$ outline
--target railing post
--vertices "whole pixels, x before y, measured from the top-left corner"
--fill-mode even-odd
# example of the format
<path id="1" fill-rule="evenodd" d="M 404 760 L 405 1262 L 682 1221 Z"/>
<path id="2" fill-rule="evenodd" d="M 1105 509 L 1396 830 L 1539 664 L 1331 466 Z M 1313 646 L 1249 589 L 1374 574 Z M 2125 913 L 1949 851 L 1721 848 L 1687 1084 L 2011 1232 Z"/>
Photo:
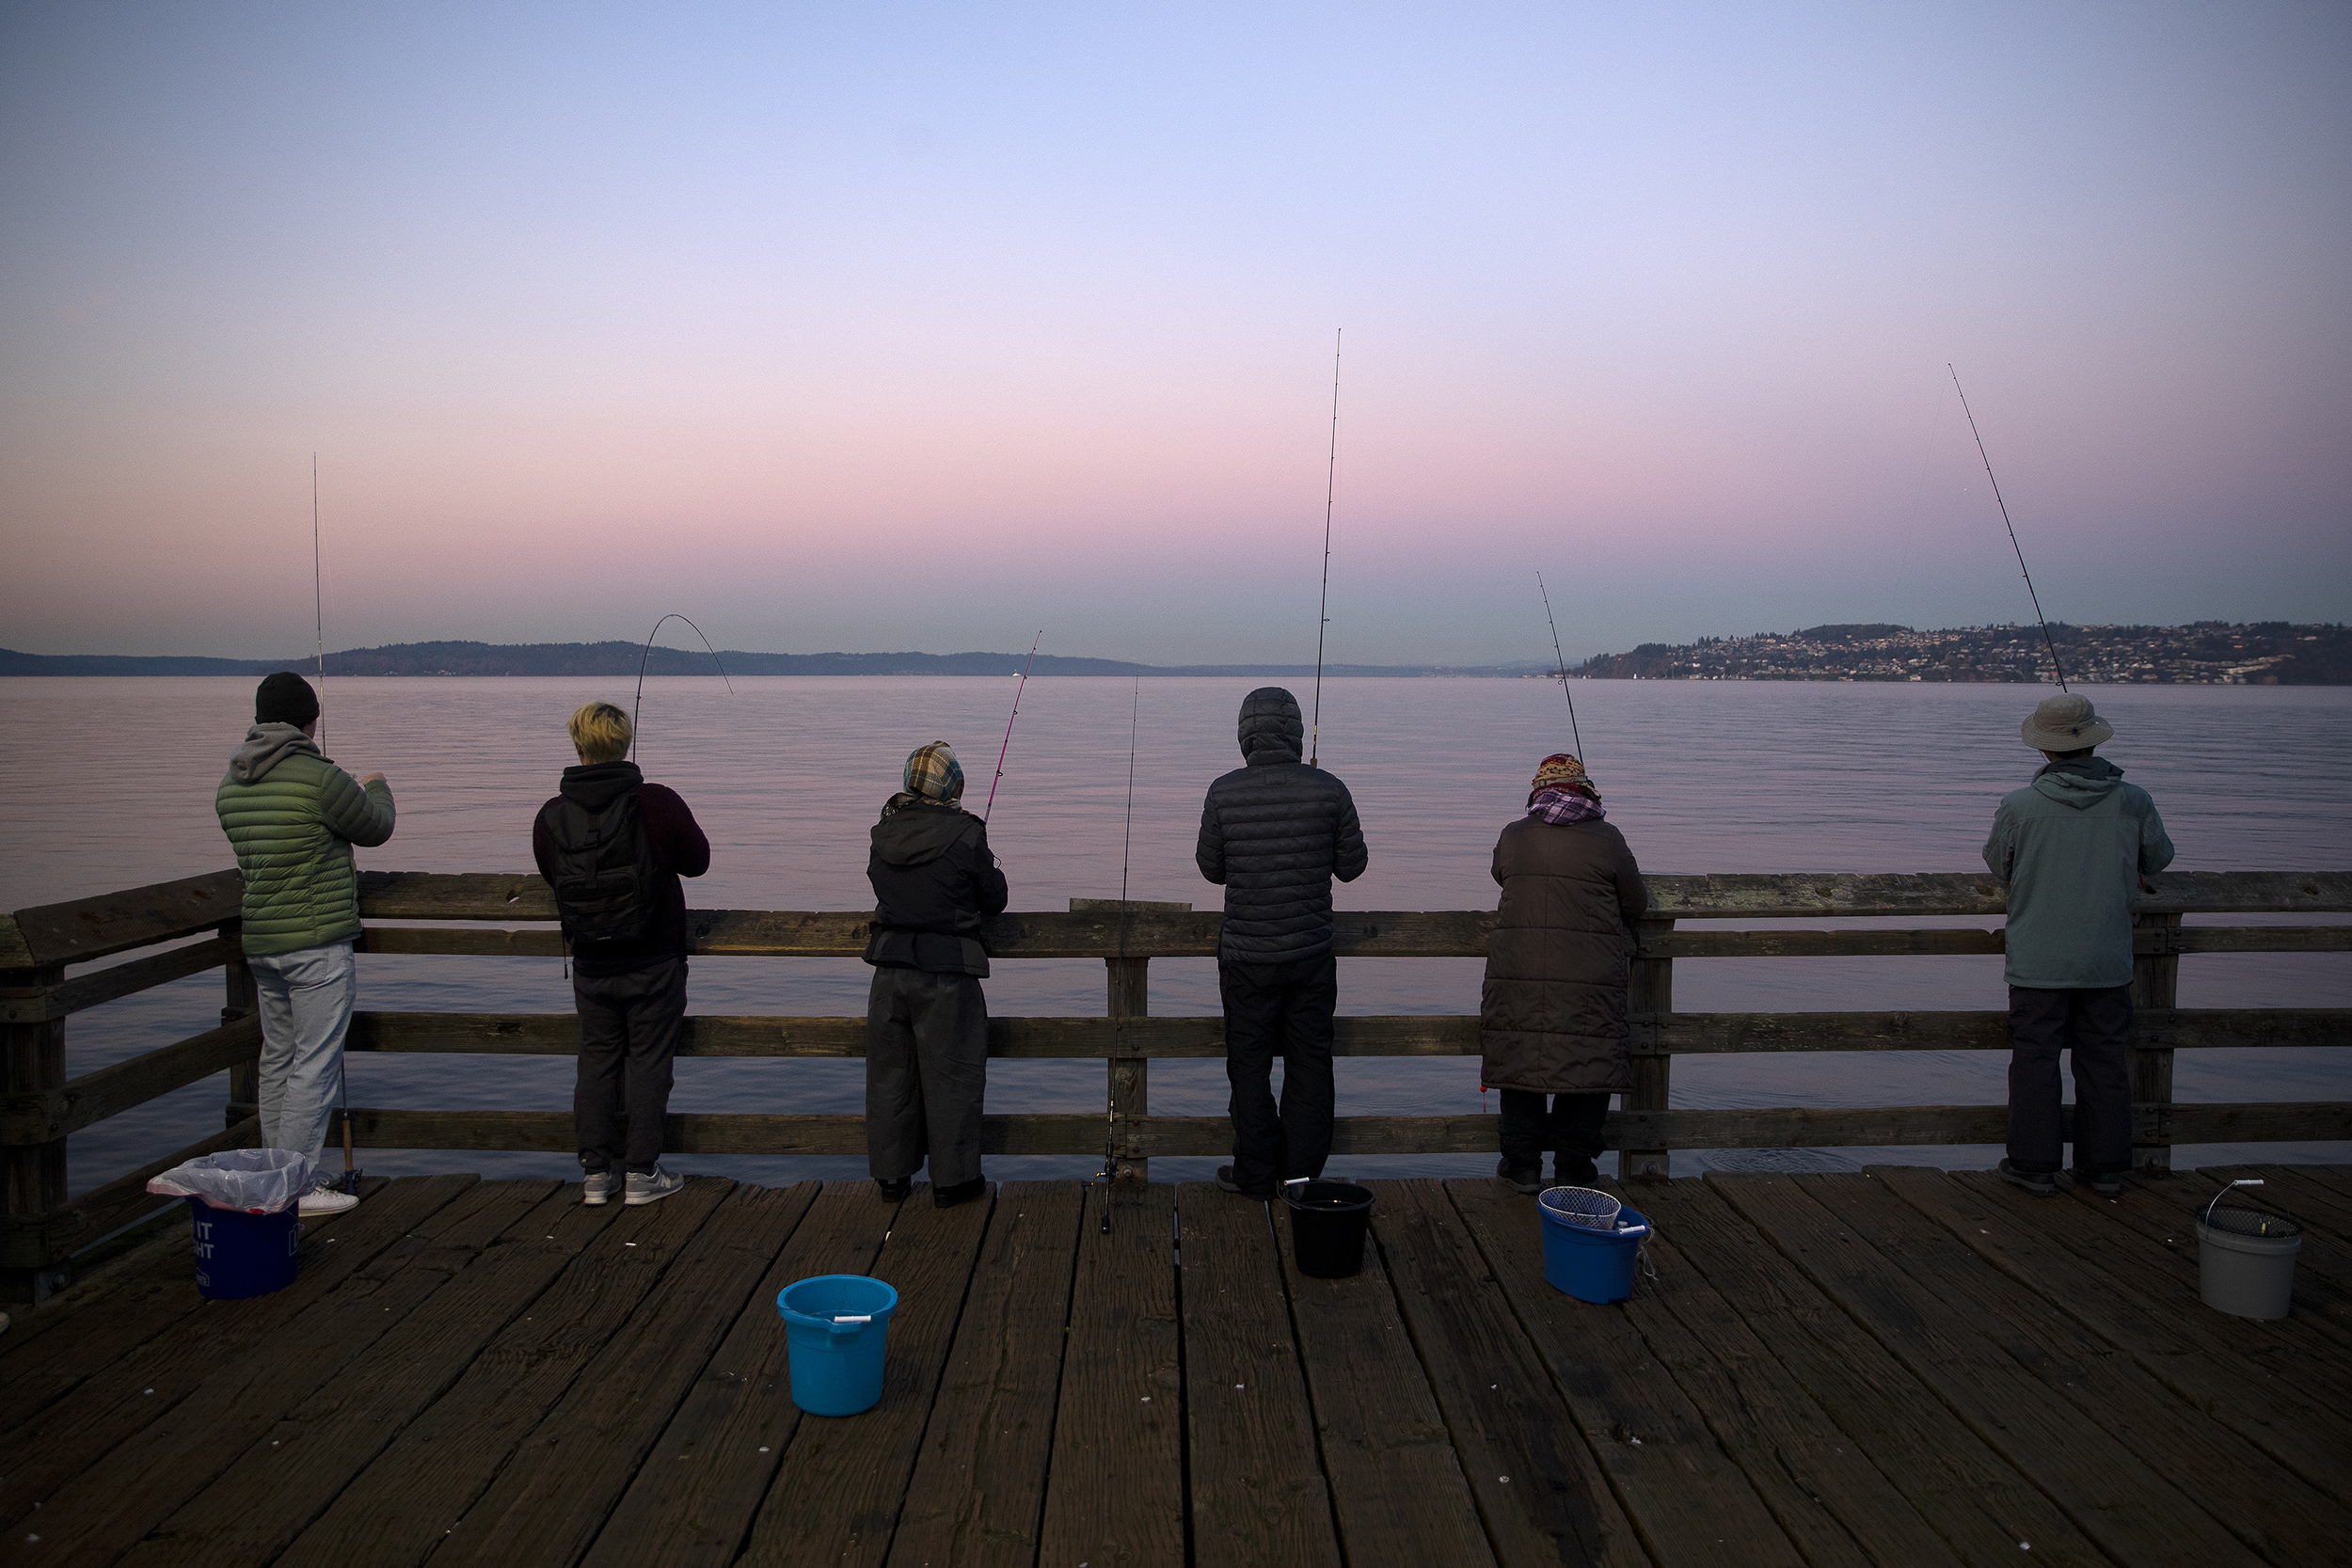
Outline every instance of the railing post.
<path id="1" fill-rule="evenodd" d="M 1114 1176 L 1115 1187 L 1138 1192 L 1148 1180 L 1148 1158 L 1141 1156 L 1137 1125 L 1148 1114 L 1148 1057 L 1129 1049 L 1123 1033 L 1114 1030 L 1118 1037 L 1108 1067 L 1108 1099 L 1118 1154 Z M 1107 975 L 1107 1015 L 1114 1020 L 1148 1017 L 1148 957 L 1138 958 L 1105 958 Z"/>
<path id="2" fill-rule="evenodd" d="M 2131 996 L 2134 1010 L 2171 1010 L 2178 1006 L 2179 935 L 2183 920 L 2182 914 L 2147 912 L 2134 916 L 2136 929 L 2154 932 L 2153 951 L 2135 953 Z M 2131 1099 L 2135 1106 L 2147 1104 L 2169 1108 L 2173 1099 L 2174 1053 L 2172 1047 L 2135 1048 L 2131 1053 Z M 2164 1115 L 2160 1109 L 2155 1135 L 2161 1142 L 2135 1145 L 2132 1161 L 2136 1168 L 2170 1168 L 2169 1132 L 2163 1128 Z"/>
<path id="3" fill-rule="evenodd" d="M 12 1095 L 49 1093 L 65 1087 L 65 1018 L 56 1015 L 34 1022 L 8 1022 L 0 1028 L 0 1073 L 5 1073 L 5 1091 Z M 5 1210 L 10 1220 L 36 1220 L 66 1203 L 68 1141 L 61 1135 L 44 1143 L 8 1146 L 5 1151 Z M 71 1280 L 71 1263 L 45 1259 L 46 1232 L 39 1239 L 40 1261 L 28 1261 L 22 1232 L 10 1238 L 21 1261 L 0 1270 L 0 1298 L 15 1303 L 37 1303 Z M 0 979 L 10 990 L 42 993 L 63 982 L 62 965 L 8 973 Z"/>
<path id="4" fill-rule="evenodd" d="M 258 1010 L 258 987 L 240 943 L 224 962 L 225 996 L 220 1021 L 227 1025 Z M 254 1058 L 232 1066 L 229 1070 L 229 1099 L 224 1110 L 224 1127 L 232 1126 L 247 1117 L 259 1114 L 258 1053 Z M 235 941 L 240 935 L 239 926 L 225 927 L 222 934 Z"/>
<path id="5" fill-rule="evenodd" d="M 1629 1013 L 1662 1016 L 1672 1011 L 1672 958 L 1638 957 L 1639 944 L 1647 938 L 1664 936 L 1674 929 L 1673 919 L 1641 919 L 1633 924 L 1638 954 L 1631 959 L 1627 1005 Z M 1666 1111 L 1670 1095 L 1671 1057 L 1662 1053 L 1633 1055 L 1634 1088 L 1621 1097 L 1625 1111 Z M 1671 1175 L 1671 1150 L 1661 1148 L 1620 1149 L 1620 1177 L 1664 1177 Z"/>

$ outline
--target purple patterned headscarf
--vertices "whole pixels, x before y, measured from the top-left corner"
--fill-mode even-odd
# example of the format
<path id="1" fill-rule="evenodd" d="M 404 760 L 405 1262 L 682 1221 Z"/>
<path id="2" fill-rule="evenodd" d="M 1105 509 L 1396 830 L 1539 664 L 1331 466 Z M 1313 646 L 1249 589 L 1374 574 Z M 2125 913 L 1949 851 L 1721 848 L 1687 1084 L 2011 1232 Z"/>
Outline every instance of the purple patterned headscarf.
<path id="1" fill-rule="evenodd" d="M 1599 801 L 1582 795 L 1558 789 L 1543 789 L 1536 793 L 1529 805 L 1528 814 L 1549 823 L 1561 825 L 1605 818 L 1605 810 Z"/>

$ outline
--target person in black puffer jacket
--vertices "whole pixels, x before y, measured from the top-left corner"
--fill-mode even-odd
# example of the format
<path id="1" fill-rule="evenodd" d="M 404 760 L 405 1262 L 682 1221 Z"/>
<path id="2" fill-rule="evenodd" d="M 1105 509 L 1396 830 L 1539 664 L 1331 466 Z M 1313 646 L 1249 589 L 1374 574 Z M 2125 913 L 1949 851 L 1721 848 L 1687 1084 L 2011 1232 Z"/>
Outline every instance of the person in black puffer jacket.
<path id="1" fill-rule="evenodd" d="M 1334 1100 L 1332 1045 L 1337 976 L 1332 936 L 1332 879 L 1351 882 L 1366 869 L 1368 854 L 1352 798 L 1340 779 L 1301 762 L 1302 715 L 1295 697 L 1282 688 L 1263 688 L 1246 697 L 1239 715 L 1239 743 L 1248 766 L 1216 778 L 1205 798 L 1196 859 L 1204 878 L 1226 888 L 1219 961 L 1235 1160 L 1217 1173 L 1220 1187 L 1255 1198 L 1269 1198 L 1283 1179 L 1319 1176 L 1329 1154 Z M 1271 1085 L 1272 1058 L 1279 1051 L 1286 1075 L 1279 1108 Z"/>
<path id="2" fill-rule="evenodd" d="M 902 1201 L 928 1156 L 936 1207 L 953 1206 L 986 1194 L 980 1161 L 981 1117 L 987 1073 L 987 1014 L 979 981 L 991 973 L 979 934 L 982 921 L 1008 907 L 1008 883 L 987 845 L 985 823 L 958 805 L 965 780 L 951 747 L 940 740 L 914 751 L 903 769 L 901 792 L 891 796 L 871 833 L 868 877 L 877 897 L 872 935 L 863 958 L 875 968 L 867 1014 L 866 1114 L 869 1168 L 886 1200 Z"/>

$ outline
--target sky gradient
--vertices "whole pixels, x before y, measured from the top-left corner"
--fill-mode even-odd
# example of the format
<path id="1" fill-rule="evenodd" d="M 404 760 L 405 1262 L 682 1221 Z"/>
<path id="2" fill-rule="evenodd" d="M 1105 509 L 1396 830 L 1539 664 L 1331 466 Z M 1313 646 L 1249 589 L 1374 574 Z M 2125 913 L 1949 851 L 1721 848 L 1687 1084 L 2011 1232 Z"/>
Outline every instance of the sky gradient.
<path id="1" fill-rule="evenodd" d="M 779 651 L 1021 649 L 1174 662 L 1312 659 L 1336 327 L 1344 327 L 1329 637 L 1336 660 L 1483 662 L 1549 655 L 1533 573 L 1546 573 L 1569 654 L 1846 620 L 1967 625 L 2031 614 L 1945 364 L 1965 383 L 2047 611 L 2074 622 L 2352 618 L 2352 20 L 2343 5 L 1201 7 L 12 6 L 0 12 L 1 644 L 29 651 L 285 656 L 311 645 L 310 459 L 322 464 L 327 643 L 632 640 L 675 609 L 725 646 Z"/>

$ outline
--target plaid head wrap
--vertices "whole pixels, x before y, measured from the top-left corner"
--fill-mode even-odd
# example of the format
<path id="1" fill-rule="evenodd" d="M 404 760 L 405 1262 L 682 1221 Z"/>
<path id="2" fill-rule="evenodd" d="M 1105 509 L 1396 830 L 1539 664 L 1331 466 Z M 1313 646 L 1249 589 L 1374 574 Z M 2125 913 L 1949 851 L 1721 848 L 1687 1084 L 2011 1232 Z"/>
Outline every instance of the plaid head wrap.
<path id="1" fill-rule="evenodd" d="M 1533 805 L 1537 796 L 1547 791 L 1572 793 L 1597 802 L 1600 800 L 1598 791 L 1589 779 L 1580 759 L 1568 752 L 1550 754 L 1543 759 L 1532 782 L 1529 803 Z"/>
<path id="2" fill-rule="evenodd" d="M 902 786 L 906 794 L 924 800 L 949 804 L 960 799 L 964 787 L 964 774 L 951 746 L 942 739 L 915 749 L 908 758 L 902 773 Z"/>

